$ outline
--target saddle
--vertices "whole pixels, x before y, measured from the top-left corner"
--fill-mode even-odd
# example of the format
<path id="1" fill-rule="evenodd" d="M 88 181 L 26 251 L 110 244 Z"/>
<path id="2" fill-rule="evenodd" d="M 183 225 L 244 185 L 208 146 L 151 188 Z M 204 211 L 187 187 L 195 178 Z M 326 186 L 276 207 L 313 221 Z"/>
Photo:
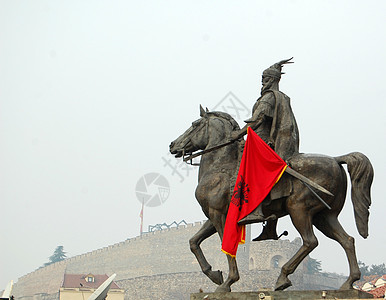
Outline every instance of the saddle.
<path id="1" fill-rule="evenodd" d="M 293 177 L 285 172 L 284 172 L 281 177 L 279 181 L 275 184 L 270 193 L 268 197 L 269 197 L 270 200 L 275 200 L 280 198 L 287 197 L 292 193 L 292 179 Z"/>

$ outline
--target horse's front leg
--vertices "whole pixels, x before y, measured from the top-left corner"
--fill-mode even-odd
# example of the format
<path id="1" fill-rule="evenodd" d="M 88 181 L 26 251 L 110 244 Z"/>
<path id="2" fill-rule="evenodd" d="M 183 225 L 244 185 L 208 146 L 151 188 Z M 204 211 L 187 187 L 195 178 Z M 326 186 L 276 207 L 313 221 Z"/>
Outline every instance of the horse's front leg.
<path id="1" fill-rule="evenodd" d="M 204 274 L 208 276 L 215 284 L 220 285 L 223 283 L 223 279 L 222 272 L 218 270 L 216 271 L 212 271 L 212 266 L 208 262 L 205 257 L 200 246 L 202 241 L 216 233 L 216 229 L 211 221 L 207 220 L 200 229 L 189 241 L 191 250 L 195 256 Z"/>
<path id="2" fill-rule="evenodd" d="M 216 290 L 216 292 L 230 292 L 231 290 L 231 285 L 235 282 L 239 280 L 239 274 L 235 257 L 230 257 L 232 256 L 227 255 L 229 269 L 229 273 L 227 278 Z M 213 218 L 214 227 L 215 226 L 222 242 L 223 239 L 223 234 L 225 225 L 226 215 L 219 213 L 217 213 Z"/>
<path id="3" fill-rule="evenodd" d="M 216 290 L 216 292 L 230 292 L 231 290 L 231 285 L 235 282 L 239 280 L 239 274 L 237 265 L 236 260 L 236 258 L 228 255 L 226 255 L 228 260 L 229 270 L 229 274 L 227 278 L 223 284 L 219 286 Z"/>

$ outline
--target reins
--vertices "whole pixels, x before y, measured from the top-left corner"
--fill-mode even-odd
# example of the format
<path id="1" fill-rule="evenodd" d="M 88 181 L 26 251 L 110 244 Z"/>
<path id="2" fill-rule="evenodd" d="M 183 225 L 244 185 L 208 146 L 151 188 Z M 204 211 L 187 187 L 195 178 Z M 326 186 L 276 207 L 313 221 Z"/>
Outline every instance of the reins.
<path id="1" fill-rule="evenodd" d="M 200 165 L 198 164 L 193 164 L 192 161 L 193 158 L 200 156 L 204 154 L 208 153 L 226 146 L 231 144 L 235 142 L 236 141 L 228 141 L 228 142 L 218 145 L 208 149 L 203 150 L 194 154 L 189 155 L 191 156 L 185 157 L 184 156 L 184 148 L 183 151 L 183 160 L 184 162 L 188 162 L 190 159 L 190 164 L 193 165 Z"/>

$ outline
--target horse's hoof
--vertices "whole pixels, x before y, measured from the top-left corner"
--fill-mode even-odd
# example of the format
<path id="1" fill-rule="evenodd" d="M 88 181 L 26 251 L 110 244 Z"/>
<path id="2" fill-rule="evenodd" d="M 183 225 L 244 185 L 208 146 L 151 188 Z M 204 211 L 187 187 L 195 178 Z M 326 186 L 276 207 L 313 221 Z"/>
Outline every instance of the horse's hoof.
<path id="1" fill-rule="evenodd" d="M 278 280 L 276 283 L 275 287 L 275 291 L 278 291 L 283 290 L 291 286 L 292 286 L 292 285 L 291 281 L 287 278 L 283 279 L 285 280 Z"/>
<path id="2" fill-rule="evenodd" d="M 216 290 L 215 289 L 216 294 L 218 291 L 218 293 L 223 292 L 231 292 L 231 290 L 230 286 L 226 285 L 221 284 L 223 285 L 218 286 Z"/>
<path id="3" fill-rule="evenodd" d="M 223 278 L 222 272 L 218 270 L 216 271 L 210 271 L 207 275 L 214 283 L 218 285 L 222 285 L 224 281 Z"/>
<path id="4" fill-rule="evenodd" d="M 351 281 L 349 281 L 351 282 L 347 281 L 338 289 L 341 290 L 349 290 L 353 289 L 353 287 Z"/>

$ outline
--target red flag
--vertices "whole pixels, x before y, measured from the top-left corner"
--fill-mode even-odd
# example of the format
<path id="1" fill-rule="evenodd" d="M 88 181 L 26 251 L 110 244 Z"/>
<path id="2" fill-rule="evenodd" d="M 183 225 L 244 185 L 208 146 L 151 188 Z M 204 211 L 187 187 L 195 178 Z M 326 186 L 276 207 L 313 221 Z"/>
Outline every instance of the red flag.
<path id="1" fill-rule="evenodd" d="M 234 190 L 229 207 L 225 225 L 222 246 L 222 251 L 230 256 L 235 257 L 239 243 L 245 243 L 245 225 L 238 225 L 237 222 L 252 212 L 267 196 L 275 184 L 281 177 L 287 166 L 283 159 L 274 152 L 253 130 L 248 127 L 248 133 Z"/>

